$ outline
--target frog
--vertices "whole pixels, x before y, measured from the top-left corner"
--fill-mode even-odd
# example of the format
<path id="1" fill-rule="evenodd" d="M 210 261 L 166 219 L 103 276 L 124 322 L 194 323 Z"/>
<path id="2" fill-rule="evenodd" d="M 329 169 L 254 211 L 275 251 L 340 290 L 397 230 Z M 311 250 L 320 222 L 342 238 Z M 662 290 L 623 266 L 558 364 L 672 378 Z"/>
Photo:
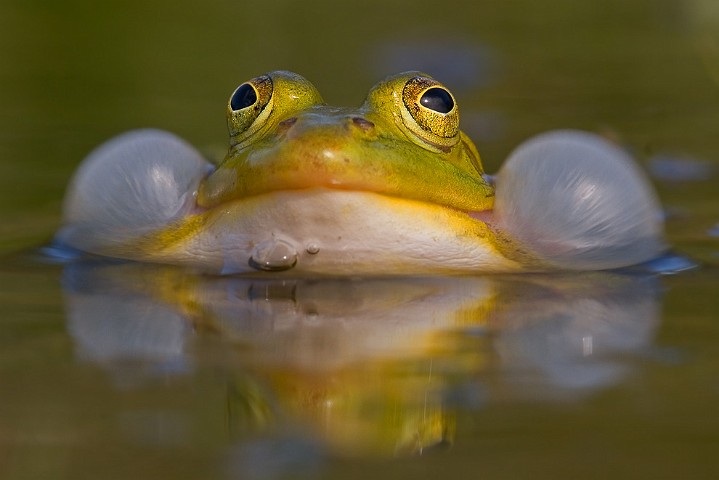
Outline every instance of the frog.
<path id="1" fill-rule="evenodd" d="M 175 264 L 215 274 L 247 274 L 290 271 L 302 275 L 409 275 L 516 272 L 558 269 L 593 270 L 610 269 L 646 261 L 666 251 L 659 203 L 649 183 L 626 151 L 595 134 L 571 130 L 546 132 L 518 146 L 495 176 L 486 174 L 476 145 L 460 128 L 458 102 L 450 89 L 428 74 L 414 70 L 392 75 L 374 85 L 358 108 L 328 106 L 314 85 L 297 73 L 275 70 L 243 82 L 231 94 L 225 106 L 230 145 L 223 160 L 211 163 L 187 142 L 168 132 L 146 128 L 123 134 L 98 147 L 82 162 L 69 186 L 64 202 L 63 225 L 56 237 L 57 244 L 88 254 L 137 261 Z"/>

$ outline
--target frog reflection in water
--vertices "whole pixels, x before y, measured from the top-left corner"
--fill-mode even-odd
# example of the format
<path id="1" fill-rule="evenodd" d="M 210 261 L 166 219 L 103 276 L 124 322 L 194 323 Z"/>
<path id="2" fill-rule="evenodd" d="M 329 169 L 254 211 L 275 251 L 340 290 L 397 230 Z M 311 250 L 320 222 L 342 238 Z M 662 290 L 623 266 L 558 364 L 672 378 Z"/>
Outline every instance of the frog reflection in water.
<path id="1" fill-rule="evenodd" d="M 358 110 L 326 106 L 316 88 L 300 75 L 280 71 L 262 75 L 238 86 L 226 105 L 231 144 L 227 156 L 215 168 L 188 145 L 167 132 L 140 130 L 115 138 L 92 153 L 76 174 L 66 196 L 64 226 L 57 236 L 59 243 L 96 254 L 145 261 L 190 265 L 213 273 L 239 273 L 260 270 L 293 270 L 299 273 L 359 274 L 373 273 L 406 274 L 612 268 L 647 261 L 663 252 L 661 215 L 654 194 L 635 165 L 621 149 L 595 135 L 574 131 L 551 132 L 528 141 L 516 150 L 496 177 L 496 190 L 484 172 L 476 147 L 460 129 L 457 101 L 446 87 L 424 73 L 408 72 L 389 77 L 373 87 Z"/>
<path id="2" fill-rule="evenodd" d="M 659 321 L 658 286 L 655 277 L 612 272 L 576 272 L 569 274 L 454 276 L 306 279 L 199 275 L 178 267 L 94 261 L 68 264 L 63 275 L 68 324 L 79 358 L 104 367 L 124 388 L 132 384 L 155 392 L 159 384 L 171 398 L 170 409 L 180 408 L 174 399 L 175 392 L 190 388 L 193 398 L 202 390 L 202 408 L 185 412 L 199 424 L 206 423 L 209 411 L 227 410 L 227 426 L 217 434 L 224 439 L 228 429 L 240 440 L 287 433 L 318 441 L 331 452 L 351 455 L 417 453 L 452 443 L 456 432 L 473 430 L 455 419 L 455 410 L 518 402 L 578 399 L 633 377 L 640 365 L 631 359 L 647 353 Z M 222 378 L 227 379 L 227 402 L 220 400 L 225 393 Z M 181 382 L 169 381 L 173 374 L 188 379 Z"/>

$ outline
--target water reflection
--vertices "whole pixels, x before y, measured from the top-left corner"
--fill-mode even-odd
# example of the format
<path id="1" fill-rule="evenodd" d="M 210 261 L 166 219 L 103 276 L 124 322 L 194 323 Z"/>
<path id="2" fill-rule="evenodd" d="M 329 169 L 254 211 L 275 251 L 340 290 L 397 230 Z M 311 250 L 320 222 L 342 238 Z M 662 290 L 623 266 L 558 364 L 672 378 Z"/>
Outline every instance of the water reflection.
<path id="1" fill-rule="evenodd" d="M 651 346 L 658 318 L 656 277 L 613 273 L 432 278 L 316 279 L 207 277 L 170 267 L 124 264 L 74 264 L 66 267 L 64 278 L 69 329 L 79 358 L 103 366 L 120 388 L 143 386 L 173 375 L 191 377 L 200 366 L 210 364 L 226 373 L 227 383 L 227 420 L 231 439 L 241 443 L 271 433 L 300 432 L 303 438 L 316 440 L 333 452 L 394 454 L 419 452 L 452 444 L 456 409 L 481 408 L 485 402 L 532 398 L 572 398 L 617 383 L 632 372 L 631 358 Z"/>

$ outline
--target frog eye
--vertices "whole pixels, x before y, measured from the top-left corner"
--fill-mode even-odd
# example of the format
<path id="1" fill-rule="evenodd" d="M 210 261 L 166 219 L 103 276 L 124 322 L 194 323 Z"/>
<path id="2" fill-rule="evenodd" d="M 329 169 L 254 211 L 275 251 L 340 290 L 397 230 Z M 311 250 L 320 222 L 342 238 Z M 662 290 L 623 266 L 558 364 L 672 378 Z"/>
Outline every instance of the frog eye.
<path id="1" fill-rule="evenodd" d="M 453 96 L 447 89 L 434 79 L 424 76 L 417 76 L 410 79 L 405 83 L 402 93 L 402 99 L 410 118 L 403 114 L 403 119 L 408 128 L 422 139 L 430 143 L 437 143 L 443 145 L 451 144 L 459 135 L 459 116 L 457 106 Z"/>
<path id="2" fill-rule="evenodd" d="M 228 127 L 233 138 L 240 136 L 246 138 L 259 128 L 267 117 L 271 109 L 271 101 L 273 93 L 273 83 L 271 77 L 267 75 L 262 75 L 240 85 L 231 96 L 228 103 Z"/>
<path id="3" fill-rule="evenodd" d="M 439 87 L 434 87 L 427 90 L 420 98 L 420 104 L 425 107 L 440 113 L 447 114 L 454 108 L 454 101 L 450 93 L 446 89 Z"/>
<path id="4" fill-rule="evenodd" d="M 243 109 L 253 105 L 257 102 L 257 93 L 254 87 L 249 83 L 244 83 L 237 88 L 230 99 L 230 106 L 233 111 Z"/>

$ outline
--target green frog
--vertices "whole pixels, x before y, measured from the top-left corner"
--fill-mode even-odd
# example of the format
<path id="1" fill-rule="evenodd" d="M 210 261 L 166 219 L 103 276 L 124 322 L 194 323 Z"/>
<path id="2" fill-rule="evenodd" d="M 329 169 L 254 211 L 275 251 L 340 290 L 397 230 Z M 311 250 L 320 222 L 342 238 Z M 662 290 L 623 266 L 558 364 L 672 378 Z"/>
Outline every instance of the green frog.
<path id="1" fill-rule="evenodd" d="M 610 269 L 651 259 L 664 251 L 660 208 L 647 180 L 622 149 L 593 134 L 568 130 L 540 135 L 517 148 L 495 178 L 485 174 L 476 145 L 460 130 L 458 102 L 449 89 L 427 74 L 407 71 L 377 82 L 359 108 L 328 107 L 315 87 L 299 74 L 277 70 L 244 82 L 230 96 L 226 109 L 230 140 L 227 155 L 216 166 L 206 160 L 191 146 L 168 132 L 141 129 L 116 137 L 92 152 L 80 167 L 69 187 L 64 206 L 64 225 L 56 237 L 60 244 L 94 254 L 134 260 L 186 265 L 207 272 L 223 274 L 289 270 L 301 274 L 353 275 L 418 274 L 534 271 L 552 269 Z"/>

